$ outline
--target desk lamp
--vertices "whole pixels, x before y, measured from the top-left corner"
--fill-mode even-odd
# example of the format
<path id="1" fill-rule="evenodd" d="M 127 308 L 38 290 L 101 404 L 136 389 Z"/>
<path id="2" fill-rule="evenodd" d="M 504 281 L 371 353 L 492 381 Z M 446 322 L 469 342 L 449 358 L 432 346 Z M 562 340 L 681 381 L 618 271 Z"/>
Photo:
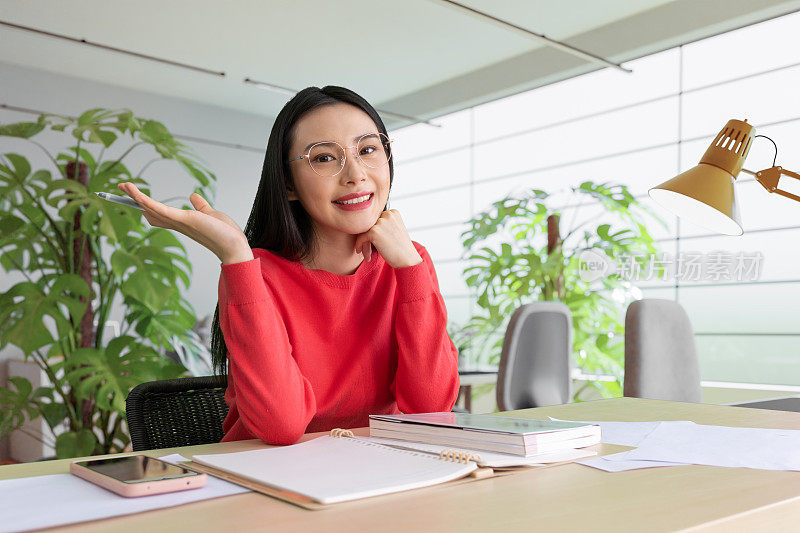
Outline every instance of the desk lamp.
<path id="1" fill-rule="evenodd" d="M 754 127 L 745 121 L 731 119 L 715 138 L 697 166 L 649 190 L 650 198 L 680 217 L 684 217 L 708 229 L 727 235 L 741 235 L 743 231 L 733 184 L 740 171 L 755 175 L 758 182 L 770 193 L 775 193 L 800 202 L 799 196 L 777 188 L 782 174 L 800 180 L 800 174 L 775 166 L 777 147 L 772 139 L 762 135 L 754 135 Z M 755 137 L 765 137 L 775 144 L 775 157 L 771 168 L 755 172 L 742 168 L 752 143 Z"/>

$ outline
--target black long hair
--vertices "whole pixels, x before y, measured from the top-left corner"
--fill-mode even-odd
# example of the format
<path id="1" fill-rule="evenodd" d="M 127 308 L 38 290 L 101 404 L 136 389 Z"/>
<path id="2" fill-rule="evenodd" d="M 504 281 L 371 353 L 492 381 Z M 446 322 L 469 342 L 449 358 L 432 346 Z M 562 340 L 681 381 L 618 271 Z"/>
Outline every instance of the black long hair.
<path id="1" fill-rule="evenodd" d="M 345 87 L 327 86 L 322 88 L 309 87 L 299 92 L 285 105 L 276 118 L 269 137 L 260 181 L 248 221 L 244 230 L 250 247 L 265 249 L 290 260 L 298 261 L 312 254 L 314 243 L 314 229 L 311 218 L 299 201 L 289 202 L 286 188 L 294 188 L 291 171 L 287 162 L 295 124 L 305 113 L 322 106 L 343 103 L 355 106 L 369 115 L 380 132 L 388 136 L 387 130 L 375 109 L 361 96 Z M 215 375 L 227 375 L 227 348 L 219 321 L 219 305 L 217 305 L 212 326 L 212 362 Z M 390 188 L 393 178 L 393 161 L 389 158 Z"/>

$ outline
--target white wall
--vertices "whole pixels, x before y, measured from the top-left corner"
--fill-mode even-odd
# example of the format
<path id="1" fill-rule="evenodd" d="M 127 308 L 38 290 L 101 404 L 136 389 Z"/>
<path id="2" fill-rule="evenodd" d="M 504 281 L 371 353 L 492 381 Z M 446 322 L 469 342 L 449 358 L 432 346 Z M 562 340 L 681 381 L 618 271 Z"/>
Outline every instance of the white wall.
<path id="1" fill-rule="evenodd" d="M 273 119 L 269 117 L 243 113 L 182 99 L 172 98 L 112 85 L 92 82 L 0 62 L 0 103 L 11 108 L 0 108 L 0 124 L 35 120 L 37 115 L 12 109 L 17 108 L 75 116 L 93 107 L 129 108 L 135 115 L 160 121 L 175 135 L 202 139 L 208 142 L 182 140 L 198 153 L 217 177 L 217 196 L 212 205 L 230 216 L 243 227 L 249 214 L 260 177 L 264 151 Z M 220 261 L 204 248 L 181 236 L 194 268 L 192 283 L 186 295 L 200 317 L 213 312 L 216 304 Z M 158 199 L 189 194 L 193 188 L 192 179 L 174 162 L 159 162 L 150 166 L 144 177 L 151 183 L 153 196 Z M 54 168 L 39 148 L 23 140 L 0 137 L 0 151 L 21 153 L 27 157 L 34 168 Z M 53 132 L 43 132 L 36 139 L 53 153 L 72 145 L 73 137 Z M 138 147 L 123 162 L 137 172 L 146 162 L 155 157 L 148 147 Z M 0 383 L 5 383 L 5 359 L 21 355 L 12 346 L 0 352 Z M 4 291 L 21 279 L 0 271 L 0 291 Z M 131 144 L 128 139 L 118 141 L 105 158 L 121 155 Z M 118 320 L 122 317 L 118 308 L 109 318 Z M 97 156 L 100 145 L 89 149 Z"/>

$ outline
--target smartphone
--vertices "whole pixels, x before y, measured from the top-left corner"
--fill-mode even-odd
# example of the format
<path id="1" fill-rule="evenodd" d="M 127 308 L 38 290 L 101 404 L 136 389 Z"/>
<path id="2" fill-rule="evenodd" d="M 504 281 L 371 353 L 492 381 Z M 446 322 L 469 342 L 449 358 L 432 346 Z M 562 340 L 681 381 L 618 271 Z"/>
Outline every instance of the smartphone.
<path id="1" fill-rule="evenodd" d="M 70 473 L 125 497 L 136 497 L 199 488 L 205 485 L 207 476 L 203 473 L 196 472 L 144 455 L 131 455 L 129 456 L 71 462 Z"/>

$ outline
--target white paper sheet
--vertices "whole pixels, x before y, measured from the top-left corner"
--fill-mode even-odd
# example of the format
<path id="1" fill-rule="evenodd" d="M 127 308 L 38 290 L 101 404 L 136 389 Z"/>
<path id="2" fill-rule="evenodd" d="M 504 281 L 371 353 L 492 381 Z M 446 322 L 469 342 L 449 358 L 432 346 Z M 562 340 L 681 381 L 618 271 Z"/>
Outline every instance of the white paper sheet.
<path id="1" fill-rule="evenodd" d="M 730 467 L 740 467 L 771 470 L 800 470 L 800 430 L 768 429 L 702 425 L 690 423 L 681 424 L 661 424 L 640 443 L 638 448 L 607 459 L 609 461 L 620 460 L 624 461 L 637 460 L 662 461 Z"/>
<path id="2" fill-rule="evenodd" d="M 656 421 L 634 422 L 602 421 L 579 421 L 584 423 L 599 424 L 602 432 L 601 443 L 637 447 L 649 435 L 662 424 L 670 425 L 679 424 L 695 424 L 689 421 Z M 672 466 L 678 466 L 688 464 L 681 462 L 671 462 L 644 460 L 633 460 L 628 458 L 629 451 L 613 454 L 576 461 L 580 464 L 609 472 L 617 472 L 636 469 Z"/>
<path id="3" fill-rule="evenodd" d="M 659 467 L 678 466 L 684 465 L 687 463 L 680 463 L 642 460 L 626 460 L 625 457 L 629 452 L 625 451 L 618 454 L 613 454 L 577 461 L 580 464 L 609 472 L 617 472 L 638 469 Z"/>
<path id="4" fill-rule="evenodd" d="M 689 421 L 636 422 L 584 422 L 601 424 L 603 443 L 635 446 L 634 450 L 579 461 L 577 463 L 611 472 L 616 472 L 634 469 L 695 464 L 728 467 L 740 467 L 771 470 L 800 470 L 800 430 L 786 430 L 702 425 Z"/>
<path id="5" fill-rule="evenodd" d="M 557 419 L 550 417 L 553 420 L 571 421 L 589 424 L 596 424 L 601 426 L 601 443 L 635 447 L 661 423 L 661 421 L 629 422 L 609 421 L 580 421 Z"/>
<path id="6" fill-rule="evenodd" d="M 248 492 L 246 488 L 209 476 L 206 485 L 202 488 L 165 494 L 130 498 L 120 496 L 71 474 L 57 474 L 14 479 L 0 480 L 0 532 L 16 532 L 118 516 L 180 505 L 197 501 Z M 160 458 L 170 462 L 188 460 L 175 454 Z M 47 512 L 42 512 L 45 502 Z"/>

